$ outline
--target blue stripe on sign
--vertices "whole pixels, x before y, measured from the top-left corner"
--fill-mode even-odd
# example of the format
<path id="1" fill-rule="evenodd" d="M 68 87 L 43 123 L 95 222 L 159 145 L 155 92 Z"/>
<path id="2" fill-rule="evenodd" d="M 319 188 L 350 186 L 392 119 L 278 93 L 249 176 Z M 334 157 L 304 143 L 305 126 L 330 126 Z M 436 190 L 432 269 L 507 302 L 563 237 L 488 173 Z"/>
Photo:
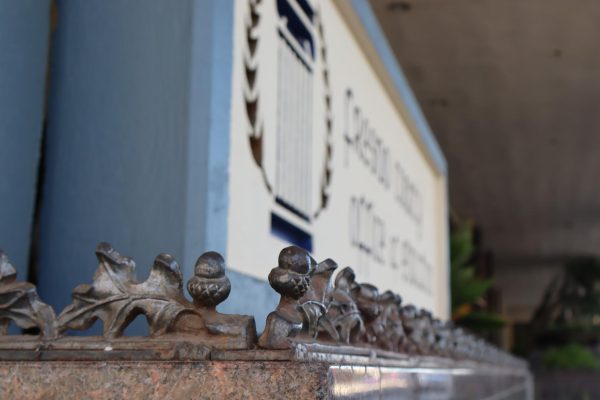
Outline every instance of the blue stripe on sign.
<path id="1" fill-rule="evenodd" d="M 355 12 L 358 16 L 369 37 L 372 44 L 382 61 L 388 73 L 394 82 L 396 90 L 404 102 L 417 128 L 420 137 L 435 165 L 437 170 L 440 174 L 447 175 L 447 164 L 444 156 L 425 118 L 413 92 L 385 37 L 369 3 L 368 0 L 352 0 L 352 5 Z"/>
<path id="2" fill-rule="evenodd" d="M 312 253 L 313 244 L 311 235 L 278 215 L 272 212 L 271 217 L 271 233 L 275 236 L 283 240 L 300 247 Z"/>

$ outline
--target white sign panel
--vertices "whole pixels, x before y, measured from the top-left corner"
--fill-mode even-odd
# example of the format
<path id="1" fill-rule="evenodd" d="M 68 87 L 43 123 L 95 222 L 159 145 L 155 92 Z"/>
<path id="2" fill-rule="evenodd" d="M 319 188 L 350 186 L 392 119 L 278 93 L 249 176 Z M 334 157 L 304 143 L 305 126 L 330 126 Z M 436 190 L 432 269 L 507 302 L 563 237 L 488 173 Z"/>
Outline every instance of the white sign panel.
<path id="1" fill-rule="evenodd" d="M 331 257 L 342 266 L 351 265 L 360 281 L 375 284 L 382 290 L 390 289 L 402 295 L 406 301 L 431 309 L 439 316 L 447 317 L 447 272 L 445 182 L 429 161 L 365 54 L 333 1 L 283 0 L 236 2 L 233 88 L 229 182 L 228 261 L 232 269 L 264 279 L 275 264 L 278 251 L 292 242 L 309 249 L 318 260 Z"/>

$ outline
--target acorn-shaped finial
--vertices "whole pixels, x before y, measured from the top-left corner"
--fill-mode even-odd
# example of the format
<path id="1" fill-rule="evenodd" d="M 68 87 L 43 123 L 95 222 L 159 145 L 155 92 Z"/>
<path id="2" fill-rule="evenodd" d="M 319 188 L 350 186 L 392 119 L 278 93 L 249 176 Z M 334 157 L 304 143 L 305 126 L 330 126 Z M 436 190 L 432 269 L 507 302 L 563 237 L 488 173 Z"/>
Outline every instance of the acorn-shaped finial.
<path id="1" fill-rule="evenodd" d="M 358 284 L 355 290 L 355 298 L 357 305 L 359 309 L 362 313 L 365 318 L 371 320 L 376 318 L 382 312 L 382 308 L 378 301 L 380 297 L 377 287 L 373 285 L 366 283 Z"/>
<path id="2" fill-rule="evenodd" d="M 195 275 L 188 281 L 187 288 L 196 305 L 202 307 L 214 308 L 228 297 L 231 289 L 231 285 L 229 280 L 225 274 L 225 262 L 223 258 L 219 253 L 213 252 L 206 252 L 199 257 L 195 265 Z"/>
<path id="3" fill-rule="evenodd" d="M 269 281 L 271 285 L 277 292 L 283 296 L 288 296 L 294 299 L 299 299 L 305 294 L 309 287 L 310 283 L 310 274 L 316 266 L 316 262 L 309 254 L 306 250 L 296 246 L 290 246 L 285 248 L 280 252 L 278 262 L 278 267 L 272 269 L 269 275 Z"/>
<path id="4" fill-rule="evenodd" d="M 399 309 L 402 305 L 402 297 L 399 295 L 389 290 L 388 290 L 379 296 L 379 301 L 383 303 L 389 304 L 393 304 L 397 306 Z"/>

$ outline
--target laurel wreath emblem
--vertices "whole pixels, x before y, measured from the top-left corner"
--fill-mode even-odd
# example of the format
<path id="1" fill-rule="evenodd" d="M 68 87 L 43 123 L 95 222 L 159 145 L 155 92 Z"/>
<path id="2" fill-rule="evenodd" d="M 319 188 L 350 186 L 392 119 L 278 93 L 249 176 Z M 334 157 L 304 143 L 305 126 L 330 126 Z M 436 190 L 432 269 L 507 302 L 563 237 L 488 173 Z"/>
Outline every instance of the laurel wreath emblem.
<path id="1" fill-rule="evenodd" d="M 258 29 L 261 17 L 260 8 L 263 0 L 250 0 L 245 20 L 245 28 L 246 46 L 244 54 L 244 70 L 245 84 L 244 97 L 246 113 L 249 122 L 248 137 L 250 147 L 254 161 L 260 169 L 263 180 L 269 194 L 273 195 L 273 188 L 267 176 L 263 163 L 263 148 L 264 128 L 260 113 L 260 95 L 257 80 L 259 69 L 257 53 L 259 42 L 259 34 Z M 331 107 L 330 77 L 327 60 L 327 51 L 324 36 L 324 30 L 320 10 L 315 11 L 315 23 L 320 45 L 319 52 L 322 62 L 322 68 L 321 72 L 324 86 L 325 114 L 325 154 L 320 181 L 320 203 L 313 215 L 315 219 L 327 206 L 330 196 L 329 190 L 332 176 L 333 135 L 332 130 L 333 124 Z"/>

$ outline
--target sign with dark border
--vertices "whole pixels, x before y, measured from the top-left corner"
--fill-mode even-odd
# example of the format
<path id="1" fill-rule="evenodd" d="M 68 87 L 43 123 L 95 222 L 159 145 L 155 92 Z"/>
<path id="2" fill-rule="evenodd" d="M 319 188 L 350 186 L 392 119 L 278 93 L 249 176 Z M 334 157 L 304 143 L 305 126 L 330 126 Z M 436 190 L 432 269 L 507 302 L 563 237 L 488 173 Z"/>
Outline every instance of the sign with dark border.
<path id="1" fill-rule="evenodd" d="M 348 2 L 296 0 L 253 0 L 236 2 L 235 17 L 229 181 L 228 259 L 235 270 L 262 278 L 271 267 L 273 250 L 292 242 L 311 251 L 318 257 L 323 252 L 356 269 L 359 274 L 383 289 L 393 289 L 445 317 L 448 309 L 446 195 L 445 175 L 436 169 L 419 138 L 418 126 L 405 111 L 403 95 L 395 96 L 384 63 L 373 59 L 378 50 L 371 45 L 367 32 Z"/>

